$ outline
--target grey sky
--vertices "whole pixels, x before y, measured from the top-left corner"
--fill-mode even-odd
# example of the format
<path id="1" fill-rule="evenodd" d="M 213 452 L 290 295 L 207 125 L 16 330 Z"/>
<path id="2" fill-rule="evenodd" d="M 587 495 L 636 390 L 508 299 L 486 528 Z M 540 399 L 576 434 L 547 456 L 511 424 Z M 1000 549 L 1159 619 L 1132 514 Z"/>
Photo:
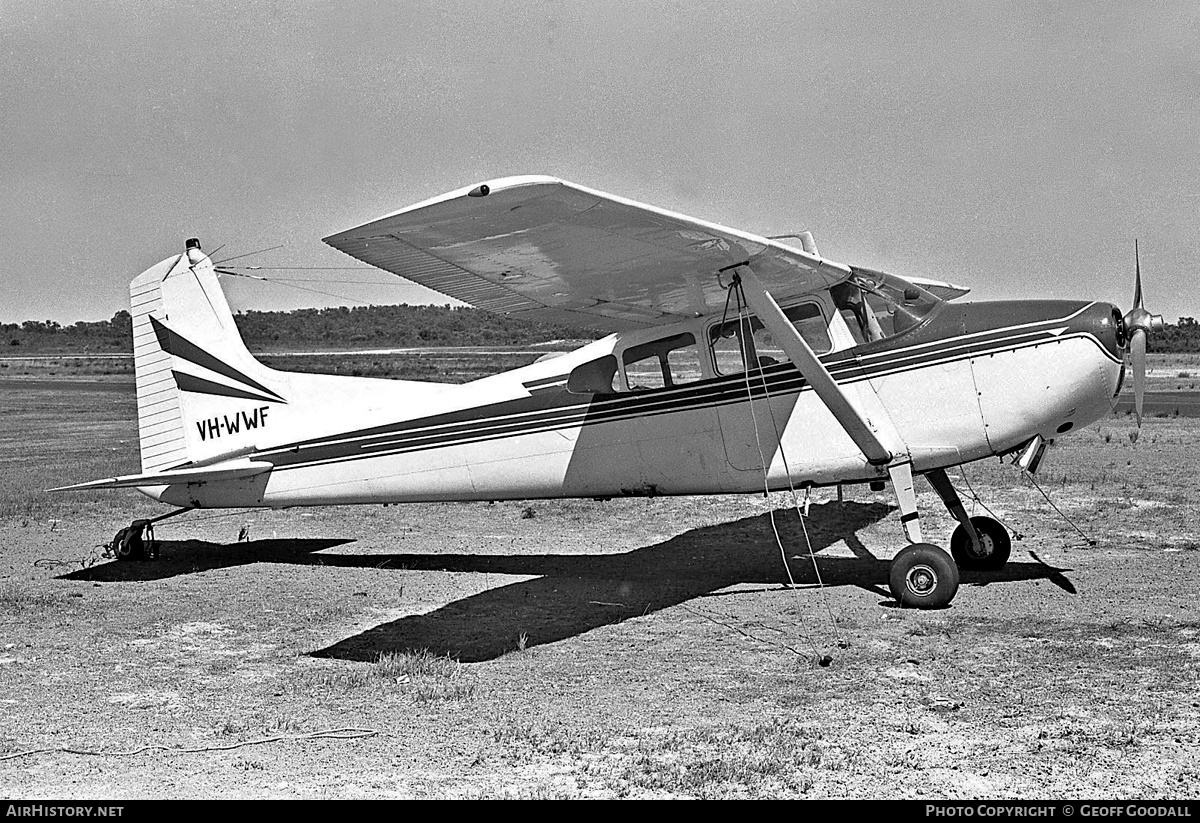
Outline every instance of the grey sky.
<path id="1" fill-rule="evenodd" d="M 282 244 L 284 248 L 238 261 L 277 266 L 354 266 L 355 262 L 323 246 L 321 237 L 450 189 L 508 174 L 547 173 L 694 216 L 765 234 L 809 228 L 824 255 L 836 260 L 963 283 L 980 299 L 1042 296 L 1105 299 L 1127 308 L 1133 289 L 1133 239 L 1140 239 L 1148 302 L 1169 319 L 1200 314 L 1193 266 L 1200 237 L 1200 5 L 1193 2 L 1117 3 L 1057 2 L 517 2 L 69 2 L 0 0 L 0 321 L 105 319 L 127 305 L 127 281 L 198 235 L 217 259 Z M 267 309 L 330 304 L 323 295 L 250 281 L 225 284 L 234 307 Z M 302 284 L 365 302 L 418 302 L 436 297 L 378 272 L 374 290 L 338 282 Z M 268 273 L 342 281 L 366 272 Z"/>

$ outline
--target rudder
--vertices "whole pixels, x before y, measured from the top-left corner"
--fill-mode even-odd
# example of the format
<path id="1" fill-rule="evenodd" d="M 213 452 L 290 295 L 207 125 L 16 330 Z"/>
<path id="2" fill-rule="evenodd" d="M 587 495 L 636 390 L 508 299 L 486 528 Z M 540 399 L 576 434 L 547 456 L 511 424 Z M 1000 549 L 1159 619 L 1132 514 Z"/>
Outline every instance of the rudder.
<path id="1" fill-rule="evenodd" d="M 135 278 L 130 286 L 134 357 L 142 472 L 149 473 L 214 458 L 229 450 L 229 441 L 208 436 L 195 422 L 211 419 L 216 400 L 238 398 L 270 404 L 287 402 L 271 385 L 281 383 L 275 372 L 257 362 L 245 347 L 217 279 L 213 265 L 194 239 L 188 241 L 185 253 L 166 259 Z"/>

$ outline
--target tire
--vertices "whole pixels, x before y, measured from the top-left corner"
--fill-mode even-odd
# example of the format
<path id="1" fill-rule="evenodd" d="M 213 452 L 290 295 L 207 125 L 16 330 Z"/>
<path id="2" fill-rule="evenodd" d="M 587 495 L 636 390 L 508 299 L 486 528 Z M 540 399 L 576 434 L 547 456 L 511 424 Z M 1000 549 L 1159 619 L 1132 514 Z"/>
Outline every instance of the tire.
<path id="1" fill-rule="evenodd" d="M 974 553 L 968 532 L 960 523 L 951 536 L 950 545 L 951 553 L 960 569 L 976 571 L 997 571 L 1003 568 L 1009 559 L 1011 551 L 1011 539 L 1006 529 L 997 521 L 990 517 L 978 516 L 969 519 L 978 533 L 984 553 L 982 555 Z"/>
<path id="2" fill-rule="evenodd" d="M 142 538 L 142 529 L 131 526 L 118 531 L 112 543 L 112 553 L 119 561 L 136 560 L 144 557 L 144 544 Z"/>
<path id="3" fill-rule="evenodd" d="M 889 588 L 900 606 L 923 609 L 934 609 L 946 607 L 956 594 L 959 583 L 958 569 L 950 555 L 933 544 L 914 544 L 903 549 L 892 561 L 889 576 Z"/>

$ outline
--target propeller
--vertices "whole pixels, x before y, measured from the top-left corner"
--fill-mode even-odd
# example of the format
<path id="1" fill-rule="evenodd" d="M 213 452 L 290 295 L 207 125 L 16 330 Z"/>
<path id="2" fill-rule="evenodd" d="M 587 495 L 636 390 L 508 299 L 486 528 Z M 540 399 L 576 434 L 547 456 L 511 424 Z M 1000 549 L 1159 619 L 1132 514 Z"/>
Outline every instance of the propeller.
<path id="1" fill-rule="evenodd" d="M 1135 239 L 1135 279 L 1134 306 L 1122 319 L 1121 329 L 1128 346 L 1130 361 L 1133 371 L 1133 380 L 1135 400 L 1135 413 L 1139 428 L 1141 424 L 1146 374 L 1146 350 L 1147 338 L 1150 333 L 1164 330 L 1163 316 L 1150 314 L 1143 306 L 1143 295 L 1140 271 L 1140 257 Z"/>

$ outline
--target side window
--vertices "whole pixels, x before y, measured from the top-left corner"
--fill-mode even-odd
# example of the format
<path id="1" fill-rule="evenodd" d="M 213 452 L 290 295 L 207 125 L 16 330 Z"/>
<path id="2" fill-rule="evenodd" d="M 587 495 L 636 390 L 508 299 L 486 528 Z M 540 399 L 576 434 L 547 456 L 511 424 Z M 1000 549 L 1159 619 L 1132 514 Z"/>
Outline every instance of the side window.
<path id="1" fill-rule="evenodd" d="M 756 316 L 750 316 L 714 326 L 710 329 L 710 341 L 717 373 L 725 375 L 743 372 L 745 362 L 759 368 L 790 361 L 783 349 Z M 785 315 L 816 354 L 827 353 L 833 348 L 827 325 L 819 304 L 805 303 L 785 310 Z"/>
<path id="2" fill-rule="evenodd" d="M 825 319 L 819 304 L 815 303 L 804 303 L 785 310 L 785 314 L 800 333 L 803 338 L 816 354 L 828 353 L 832 348 L 832 342 L 829 333 L 828 324 Z"/>
<path id="3" fill-rule="evenodd" d="M 616 358 L 610 354 L 577 366 L 569 375 L 566 388 L 570 392 L 580 394 L 601 394 L 614 392 L 614 379 L 617 373 L 618 365 Z"/>
<path id="4" fill-rule="evenodd" d="M 739 373 L 744 370 L 744 363 L 754 361 L 754 353 L 751 341 L 753 318 L 744 318 L 730 321 L 711 327 L 709 333 L 714 365 L 717 374 L 727 375 Z"/>
<path id="5" fill-rule="evenodd" d="M 703 376 L 702 371 L 700 351 L 693 335 L 687 334 L 690 341 L 688 346 L 672 349 L 668 354 L 668 364 L 673 383 L 677 385 L 700 380 Z"/>
<path id="6" fill-rule="evenodd" d="M 694 335 L 686 333 L 631 347 L 625 350 L 622 357 L 628 388 L 633 391 L 638 391 L 669 387 L 698 380 L 701 376 L 700 358 Z"/>

